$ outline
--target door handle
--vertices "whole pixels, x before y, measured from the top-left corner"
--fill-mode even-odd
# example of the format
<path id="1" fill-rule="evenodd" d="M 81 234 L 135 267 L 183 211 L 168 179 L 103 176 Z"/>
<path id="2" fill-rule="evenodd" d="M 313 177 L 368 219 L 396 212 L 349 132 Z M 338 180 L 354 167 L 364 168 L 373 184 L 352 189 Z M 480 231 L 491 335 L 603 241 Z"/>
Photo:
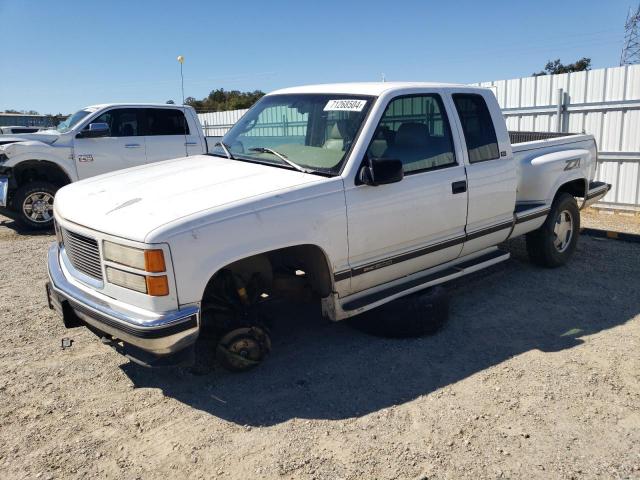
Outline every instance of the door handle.
<path id="1" fill-rule="evenodd" d="M 139 144 L 125 144 L 125 148 L 138 148 L 142 146 Z"/>
<path id="2" fill-rule="evenodd" d="M 198 144 L 198 142 L 187 142 L 183 145 L 188 146 L 197 146 Z"/>
<path id="3" fill-rule="evenodd" d="M 454 194 L 463 193 L 467 191 L 467 184 L 466 180 L 462 181 L 453 182 L 452 185 L 452 194 Z"/>

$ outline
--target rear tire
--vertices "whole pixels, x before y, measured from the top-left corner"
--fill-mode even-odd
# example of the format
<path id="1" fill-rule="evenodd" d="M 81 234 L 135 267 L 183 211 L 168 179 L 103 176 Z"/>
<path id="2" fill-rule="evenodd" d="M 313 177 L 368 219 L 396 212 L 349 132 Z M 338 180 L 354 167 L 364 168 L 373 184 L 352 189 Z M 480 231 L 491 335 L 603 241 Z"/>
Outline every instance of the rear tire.
<path id="1" fill-rule="evenodd" d="M 528 254 L 532 262 L 543 267 L 552 268 L 564 265 L 570 258 L 576 249 L 580 228 L 580 214 L 576 200 L 572 195 L 563 192 L 556 197 L 552 205 L 550 213 L 542 226 L 537 230 L 526 235 L 526 245 Z"/>
<path id="2" fill-rule="evenodd" d="M 448 317 L 449 301 L 446 289 L 440 285 L 432 288 L 400 298 L 352 318 L 349 323 L 355 328 L 371 335 L 388 338 L 414 338 L 434 334 L 443 326 Z"/>
<path id="3" fill-rule="evenodd" d="M 36 181 L 24 185 L 18 188 L 15 193 L 12 204 L 13 208 L 17 215 L 17 219 L 20 224 L 27 229 L 32 230 L 49 230 L 53 228 L 53 204 L 55 193 L 59 190 L 57 186 L 49 182 L 41 181 Z"/>

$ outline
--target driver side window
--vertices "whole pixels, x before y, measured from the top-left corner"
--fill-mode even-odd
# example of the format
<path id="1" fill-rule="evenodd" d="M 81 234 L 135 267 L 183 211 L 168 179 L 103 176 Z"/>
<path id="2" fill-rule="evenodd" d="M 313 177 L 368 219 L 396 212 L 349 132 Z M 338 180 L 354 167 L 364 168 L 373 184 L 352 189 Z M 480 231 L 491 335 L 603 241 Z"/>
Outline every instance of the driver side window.
<path id="1" fill-rule="evenodd" d="M 402 161 L 405 174 L 409 174 L 452 166 L 456 164 L 451 132 L 445 109 L 440 96 L 435 94 L 426 94 L 422 95 L 413 95 L 396 98 L 389 103 L 381 119 L 367 152 L 370 157 L 381 158 L 397 159 Z"/>
<path id="2" fill-rule="evenodd" d="M 129 137 L 142 135 L 139 119 L 139 109 L 113 109 L 103 113 L 89 123 L 105 123 L 109 126 L 110 132 L 110 137 Z"/>

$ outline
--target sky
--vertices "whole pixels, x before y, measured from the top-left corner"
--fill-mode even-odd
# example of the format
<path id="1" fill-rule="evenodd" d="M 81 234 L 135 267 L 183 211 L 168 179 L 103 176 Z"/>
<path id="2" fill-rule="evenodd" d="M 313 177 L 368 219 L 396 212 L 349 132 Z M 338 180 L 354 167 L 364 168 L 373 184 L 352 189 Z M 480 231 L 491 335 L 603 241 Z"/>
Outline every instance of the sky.
<path id="1" fill-rule="evenodd" d="M 624 24 L 629 7 L 638 6 L 638 0 L 491 0 L 405 1 L 401 0 L 243 1 L 138 0 L 74 1 L 0 0 L 0 109 L 34 110 L 44 113 L 70 113 L 90 104 L 117 102 L 181 102 L 180 66 L 175 57 L 184 55 L 184 95 L 201 99 L 215 88 L 271 91 L 282 87 L 316 83 L 381 80 L 383 73 L 388 81 L 439 81 L 465 83 L 522 77 L 543 69 L 548 60 L 558 58 L 567 63 L 590 56 L 593 68 L 618 66 L 623 42 Z"/>

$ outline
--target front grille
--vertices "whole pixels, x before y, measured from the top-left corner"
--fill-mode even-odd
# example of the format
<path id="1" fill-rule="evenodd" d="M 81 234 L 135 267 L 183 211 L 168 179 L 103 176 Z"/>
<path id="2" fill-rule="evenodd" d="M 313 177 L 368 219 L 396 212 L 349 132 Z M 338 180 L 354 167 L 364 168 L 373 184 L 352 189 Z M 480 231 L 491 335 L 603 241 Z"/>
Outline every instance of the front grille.
<path id="1" fill-rule="evenodd" d="M 62 239 L 68 259 L 74 267 L 81 272 L 91 277 L 99 280 L 103 279 L 98 243 L 95 239 L 61 228 Z"/>

